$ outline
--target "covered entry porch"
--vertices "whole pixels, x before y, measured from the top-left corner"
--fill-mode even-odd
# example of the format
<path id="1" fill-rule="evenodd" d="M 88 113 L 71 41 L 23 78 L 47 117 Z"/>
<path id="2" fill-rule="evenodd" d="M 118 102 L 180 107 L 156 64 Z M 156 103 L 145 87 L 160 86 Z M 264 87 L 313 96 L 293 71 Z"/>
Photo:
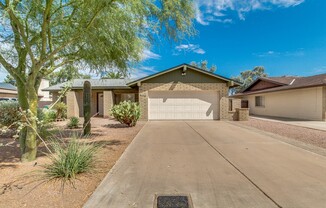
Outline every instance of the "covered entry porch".
<path id="1" fill-rule="evenodd" d="M 134 102 L 138 102 L 138 91 L 133 89 L 123 90 L 97 90 L 93 89 L 91 97 L 91 114 L 101 117 L 110 117 L 110 110 L 112 106 L 126 100 L 129 100 Z M 83 117 L 83 90 L 73 90 L 67 93 L 67 114 L 68 118 L 71 117 Z"/>

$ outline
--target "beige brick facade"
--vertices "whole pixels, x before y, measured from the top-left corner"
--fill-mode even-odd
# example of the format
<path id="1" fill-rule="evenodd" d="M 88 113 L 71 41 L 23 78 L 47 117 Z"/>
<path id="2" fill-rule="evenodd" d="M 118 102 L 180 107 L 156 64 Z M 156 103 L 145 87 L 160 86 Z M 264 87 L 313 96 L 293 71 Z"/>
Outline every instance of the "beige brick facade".
<path id="1" fill-rule="evenodd" d="M 220 111 L 220 119 L 222 120 L 229 119 L 228 108 L 228 88 L 227 83 L 191 83 L 172 82 L 168 83 L 142 83 L 139 89 L 139 102 L 141 110 L 141 120 L 148 120 L 148 91 L 206 91 L 216 91 L 216 93 L 219 93 L 220 103 L 219 101 Z"/>
<path id="2" fill-rule="evenodd" d="M 228 120 L 234 121 L 238 121 L 239 119 L 238 111 L 235 109 L 241 108 L 241 99 L 231 98 L 228 100 L 230 106 L 230 102 L 232 102 L 232 109 L 229 108 L 228 111 Z"/>
<path id="3" fill-rule="evenodd" d="M 249 109 L 247 108 L 237 108 L 236 110 L 238 118 L 237 121 L 248 121 L 249 119 Z"/>

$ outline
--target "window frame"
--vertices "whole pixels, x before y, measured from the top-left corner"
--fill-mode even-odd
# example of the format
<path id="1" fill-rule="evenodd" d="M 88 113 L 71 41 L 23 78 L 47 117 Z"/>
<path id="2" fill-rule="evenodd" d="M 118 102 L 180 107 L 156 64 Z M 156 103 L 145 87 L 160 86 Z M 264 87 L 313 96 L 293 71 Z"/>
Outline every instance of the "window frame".
<path id="1" fill-rule="evenodd" d="M 259 107 L 264 108 L 265 106 L 265 96 L 255 96 L 255 107 Z"/>

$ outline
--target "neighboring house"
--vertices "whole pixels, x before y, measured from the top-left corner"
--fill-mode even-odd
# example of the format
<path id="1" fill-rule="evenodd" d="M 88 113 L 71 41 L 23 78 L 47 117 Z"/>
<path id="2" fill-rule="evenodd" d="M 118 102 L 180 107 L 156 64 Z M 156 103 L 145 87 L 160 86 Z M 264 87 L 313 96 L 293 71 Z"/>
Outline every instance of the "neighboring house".
<path id="1" fill-rule="evenodd" d="M 8 83 L 5 83 L 1 82 L 0 85 L 0 98 L 16 98 L 18 94 L 17 93 L 17 88 L 14 86 Z"/>
<path id="2" fill-rule="evenodd" d="M 326 74 L 314 75 L 316 76 L 302 77 L 290 76 L 276 77 L 260 78 L 255 81 L 241 93 L 236 94 L 233 97 L 242 99 L 242 107 L 249 107 L 249 111 L 252 115 L 280 117 L 307 120 L 321 120 L 326 121 Z"/>
<path id="3" fill-rule="evenodd" d="M 50 93 L 48 91 L 44 91 L 42 90 L 49 87 L 49 80 L 45 79 L 42 79 L 41 83 L 40 84 L 38 92 L 38 96 L 40 97 L 40 101 L 48 102 L 49 100 L 51 103 L 52 99 L 50 97 Z"/>
<path id="4" fill-rule="evenodd" d="M 49 92 L 45 91 L 42 91 L 42 89 L 49 87 L 49 80 L 43 79 L 42 78 L 40 85 L 38 93 L 39 101 L 39 107 L 43 107 L 43 106 L 51 103 L 52 101 L 52 100 L 49 95 Z M 0 98 L 17 98 L 18 96 L 17 88 L 14 86 L 8 83 L 0 83 Z"/>
<path id="5" fill-rule="evenodd" d="M 124 100 L 129 100 L 139 102 L 141 110 L 141 119 L 146 120 L 183 119 L 208 119 L 212 120 L 219 119 L 230 119 L 233 115 L 235 107 L 240 107 L 240 102 L 234 102 L 230 110 L 228 95 L 229 87 L 238 86 L 240 84 L 229 79 L 187 64 L 183 64 L 146 77 L 136 80 L 114 79 L 104 79 L 90 80 L 92 87 L 92 115 L 99 113 L 100 116 L 109 117 L 111 107 L 116 104 Z M 72 81 L 72 90 L 67 93 L 66 99 L 68 110 L 68 117 L 77 116 L 83 116 L 83 95 L 82 91 L 84 79 L 77 79 Z M 58 98 L 58 93 L 66 83 L 64 83 L 43 89 L 52 93 L 54 99 Z"/>

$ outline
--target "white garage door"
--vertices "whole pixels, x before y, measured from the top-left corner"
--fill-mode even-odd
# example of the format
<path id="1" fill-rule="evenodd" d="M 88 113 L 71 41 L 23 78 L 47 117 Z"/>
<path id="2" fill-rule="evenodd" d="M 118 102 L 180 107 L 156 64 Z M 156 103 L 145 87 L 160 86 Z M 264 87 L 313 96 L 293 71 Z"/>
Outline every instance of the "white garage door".
<path id="1" fill-rule="evenodd" d="M 171 120 L 194 119 L 194 120 L 201 119 L 219 119 L 219 104 L 218 92 L 214 91 L 149 91 L 149 100 L 148 107 L 149 119 L 154 120 Z"/>

